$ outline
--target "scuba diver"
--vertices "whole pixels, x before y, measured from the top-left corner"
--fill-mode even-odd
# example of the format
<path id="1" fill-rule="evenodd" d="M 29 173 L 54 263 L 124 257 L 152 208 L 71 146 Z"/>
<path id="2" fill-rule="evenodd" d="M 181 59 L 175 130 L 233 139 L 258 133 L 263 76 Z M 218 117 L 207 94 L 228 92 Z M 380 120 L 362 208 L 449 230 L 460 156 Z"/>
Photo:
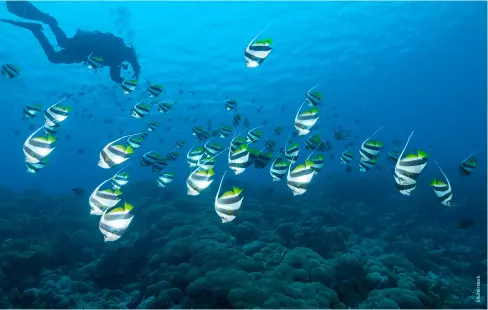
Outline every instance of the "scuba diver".
<path id="1" fill-rule="evenodd" d="M 9 12 L 19 17 L 30 20 L 34 20 L 49 25 L 56 38 L 58 45 L 63 49 L 56 51 L 43 33 L 43 28 L 41 24 L 0 19 L 0 21 L 11 24 L 15 26 L 27 29 L 31 31 L 40 44 L 50 62 L 57 64 L 69 64 L 86 62 L 88 58 L 94 55 L 102 59 L 102 65 L 110 67 L 110 76 L 113 81 L 117 83 L 122 83 L 123 79 L 120 75 L 122 69 L 128 69 L 127 62 L 131 64 L 134 74 L 133 78 L 138 79 L 141 67 L 137 60 L 136 54 L 134 48 L 125 44 L 121 38 L 117 37 L 110 33 L 104 33 L 97 31 L 86 31 L 78 29 L 76 33 L 72 38 L 68 38 L 64 32 L 58 25 L 57 20 L 51 16 L 42 12 L 31 3 L 27 1 L 6 1 L 7 7 Z"/>

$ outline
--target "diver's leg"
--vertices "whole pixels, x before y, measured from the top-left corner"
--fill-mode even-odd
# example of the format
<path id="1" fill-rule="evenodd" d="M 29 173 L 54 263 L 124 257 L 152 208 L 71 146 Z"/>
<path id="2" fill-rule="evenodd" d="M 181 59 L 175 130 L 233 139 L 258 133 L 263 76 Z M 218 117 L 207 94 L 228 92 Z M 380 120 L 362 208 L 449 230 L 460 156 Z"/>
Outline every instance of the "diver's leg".
<path id="1" fill-rule="evenodd" d="M 14 14 L 19 17 L 27 19 L 39 21 L 43 23 L 50 24 L 57 24 L 56 19 L 51 16 L 47 14 L 42 12 L 31 3 L 27 1 L 19 1 L 16 0 L 12 1 L 6 1 L 7 8 L 10 13 Z"/>
<path id="2" fill-rule="evenodd" d="M 55 36 L 57 42 L 60 47 L 65 48 L 67 47 L 69 40 L 64 32 L 58 25 L 59 24 L 51 24 L 49 25 L 52 31 Z"/>
<path id="3" fill-rule="evenodd" d="M 49 24 L 50 27 L 55 36 L 57 42 L 59 46 L 63 48 L 67 48 L 68 46 L 69 40 L 63 30 L 56 24 Z M 12 20 L 0 19 L 0 21 L 11 24 L 15 26 L 24 28 L 33 31 L 42 31 L 42 28 L 43 29 L 41 24 L 25 22 L 13 21 Z"/>

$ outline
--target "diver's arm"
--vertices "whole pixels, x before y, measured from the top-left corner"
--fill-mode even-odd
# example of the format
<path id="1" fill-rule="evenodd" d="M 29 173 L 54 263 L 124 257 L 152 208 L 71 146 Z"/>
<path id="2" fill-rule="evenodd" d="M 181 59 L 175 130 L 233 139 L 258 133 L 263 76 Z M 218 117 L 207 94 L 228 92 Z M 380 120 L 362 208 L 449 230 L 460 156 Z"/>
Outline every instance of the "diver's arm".
<path id="1" fill-rule="evenodd" d="M 140 73 L 141 67 L 136 57 L 135 53 L 131 53 L 129 59 L 126 60 L 131 64 L 131 66 L 134 72 L 134 78 L 137 79 L 138 79 Z"/>
<path id="2" fill-rule="evenodd" d="M 121 76 L 121 70 L 120 66 L 116 65 L 117 66 L 111 66 L 110 69 L 110 76 L 112 80 L 113 81 L 120 84 L 121 82 L 122 84 L 123 79 Z"/>

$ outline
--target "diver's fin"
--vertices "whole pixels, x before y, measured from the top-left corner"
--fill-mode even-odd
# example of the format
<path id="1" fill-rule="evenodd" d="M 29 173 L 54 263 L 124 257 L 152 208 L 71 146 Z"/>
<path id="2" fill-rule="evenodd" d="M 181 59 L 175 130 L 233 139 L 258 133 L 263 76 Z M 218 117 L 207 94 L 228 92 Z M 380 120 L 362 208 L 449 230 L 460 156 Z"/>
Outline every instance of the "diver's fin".
<path id="1" fill-rule="evenodd" d="M 57 24 L 56 19 L 49 15 L 39 10 L 35 5 L 28 1 L 8 0 L 6 3 L 8 11 L 13 14 L 19 17 L 27 19 L 32 20 L 38 21 L 47 24 Z"/>
<path id="2" fill-rule="evenodd" d="M 13 25 L 19 27 L 27 29 L 33 31 L 42 31 L 43 29 L 42 25 L 40 24 L 35 23 L 21 22 L 3 19 L 0 19 L 0 21 Z"/>

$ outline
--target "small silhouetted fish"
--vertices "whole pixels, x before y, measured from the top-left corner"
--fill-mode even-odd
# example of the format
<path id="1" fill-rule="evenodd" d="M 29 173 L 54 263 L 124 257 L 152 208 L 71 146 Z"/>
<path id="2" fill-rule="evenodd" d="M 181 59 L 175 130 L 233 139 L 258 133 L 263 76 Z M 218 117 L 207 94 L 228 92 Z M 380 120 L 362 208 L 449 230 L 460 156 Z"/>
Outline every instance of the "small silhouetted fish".
<path id="1" fill-rule="evenodd" d="M 164 138 L 160 138 L 159 141 L 161 143 L 162 143 L 166 140 Z"/>
<path id="2" fill-rule="evenodd" d="M 36 125 L 34 124 L 30 124 L 28 127 L 29 130 L 34 130 L 36 127 Z"/>
<path id="3" fill-rule="evenodd" d="M 179 95 L 180 95 L 184 94 L 184 90 L 181 89 L 178 91 Z"/>
<path id="4" fill-rule="evenodd" d="M 473 226 L 474 224 L 474 220 L 472 219 L 464 219 L 459 222 L 459 228 L 462 229 L 467 229 Z"/>
<path id="5" fill-rule="evenodd" d="M 65 136 L 64 136 L 66 140 L 68 140 L 72 137 L 71 136 L 70 134 L 65 134 Z"/>
<path id="6" fill-rule="evenodd" d="M 79 96 L 84 96 L 86 93 L 83 91 L 81 91 L 77 94 L 79 94 Z"/>
<path id="7" fill-rule="evenodd" d="M 75 195 L 76 193 L 76 195 L 81 197 L 85 195 L 85 191 L 81 188 L 78 187 L 74 188 L 72 190 Z"/>
<path id="8" fill-rule="evenodd" d="M 358 120 L 357 118 L 355 121 L 355 124 L 359 124 L 360 122 L 359 118 Z"/>
<path id="9" fill-rule="evenodd" d="M 352 166 L 348 165 L 347 167 L 346 165 L 346 172 L 351 172 L 352 170 Z"/>
<path id="10" fill-rule="evenodd" d="M 77 154 L 83 154 L 84 153 L 84 149 L 81 148 L 77 150 Z"/>
<path id="11" fill-rule="evenodd" d="M 262 125 L 264 125 L 268 124 L 268 121 L 266 120 L 265 119 L 262 123 Z"/>
<path id="12" fill-rule="evenodd" d="M 259 107 L 258 108 L 256 111 L 257 112 L 259 112 L 263 109 L 264 105 L 262 105 Z"/>
<path id="13" fill-rule="evenodd" d="M 86 116 L 90 119 L 93 117 L 93 114 L 90 113 Z"/>
<path id="14" fill-rule="evenodd" d="M 250 103 L 255 103 L 256 102 L 256 98 L 255 100 L 254 98 L 250 100 L 252 102 Z"/>
<path id="15" fill-rule="evenodd" d="M 280 110 L 281 108 L 281 111 L 283 111 L 285 110 L 285 106 L 281 106 Z"/>
<path id="16" fill-rule="evenodd" d="M 104 118 L 102 122 L 106 124 L 113 124 L 114 122 L 115 121 L 111 118 L 108 117 Z"/>
<path id="17" fill-rule="evenodd" d="M 14 136 L 18 136 L 20 134 L 20 130 L 19 129 L 15 129 L 13 130 Z"/>
<path id="18" fill-rule="evenodd" d="M 193 96 L 194 94 L 195 96 L 195 92 L 193 91 L 189 93 Z"/>

